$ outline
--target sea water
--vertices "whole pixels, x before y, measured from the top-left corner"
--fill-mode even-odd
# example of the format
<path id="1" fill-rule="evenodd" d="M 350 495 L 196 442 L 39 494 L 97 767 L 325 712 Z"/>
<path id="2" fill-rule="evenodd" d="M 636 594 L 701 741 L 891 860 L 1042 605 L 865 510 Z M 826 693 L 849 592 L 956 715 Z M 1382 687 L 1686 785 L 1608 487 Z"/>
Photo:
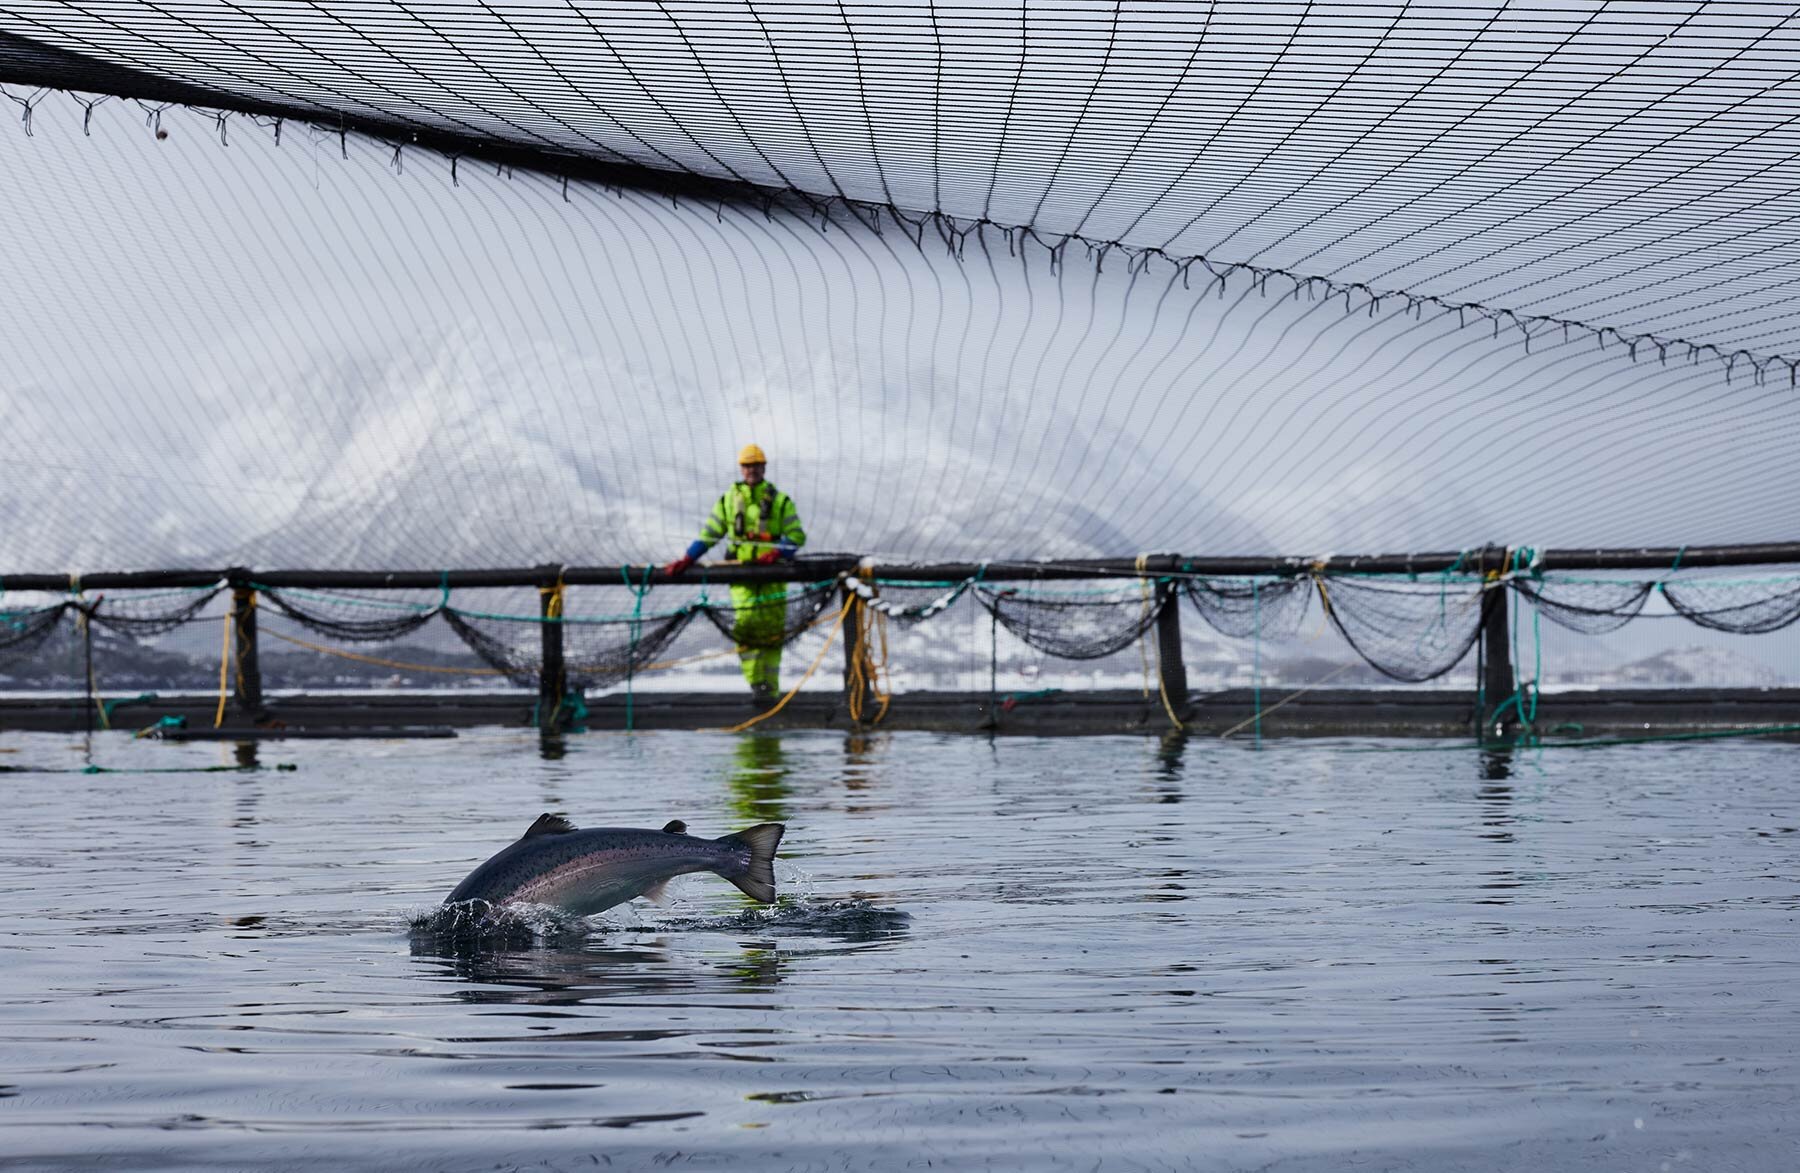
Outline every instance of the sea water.
<path id="1" fill-rule="evenodd" d="M 14 734 L 0 738 L 0 1169 L 746 1169 L 1793 1170 L 1800 1157 L 1800 761 L 1791 746 L 1740 742 L 1491 753 L 1436 743 L 986 738 L 914 734 L 580 735 L 546 743 L 526 732 L 476 731 L 453 741 L 191 745 Z M 659 826 L 673 817 L 710 836 L 766 819 L 787 822 L 777 908 L 754 909 L 716 876 L 681 878 L 671 908 L 631 905 L 586 923 L 545 918 L 535 933 L 477 942 L 431 933 L 429 911 L 460 878 L 546 810 L 585 825 Z"/>

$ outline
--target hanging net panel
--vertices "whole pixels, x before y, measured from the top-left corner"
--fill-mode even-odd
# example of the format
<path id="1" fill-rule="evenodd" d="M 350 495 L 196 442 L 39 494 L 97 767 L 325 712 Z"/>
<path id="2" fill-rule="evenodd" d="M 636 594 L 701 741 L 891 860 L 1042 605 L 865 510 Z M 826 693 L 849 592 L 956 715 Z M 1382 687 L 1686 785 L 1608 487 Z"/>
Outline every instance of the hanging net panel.
<path id="1" fill-rule="evenodd" d="M 1601 634 L 1619 629 L 1639 615 L 1657 585 L 1652 581 L 1558 579 L 1552 580 L 1523 580 L 1515 584 L 1519 593 L 1531 601 L 1539 614 L 1568 629 L 1586 634 Z"/>
<path id="2" fill-rule="evenodd" d="M 1026 587 L 1008 589 L 980 587 L 975 593 L 982 606 L 1015 637 L 1032 647 L 1062 659 L 1089 660 L 1111 655 L 1133 644 L 1153 627 L 1166 599 L 1153 593 L 1148 584 L 1073 590 Z"/>
<path id="3" fill-rule="evenodd" d="M 1485 589 L 1481 581 L 1446 579 L 1436 584 L 1413 584 L 1338 577 L 1319 583 L 1322 606 L 1328 619 L 1361 658 L 1388 677 L 1415 684 L 1444 675 L 1462 661 L 1479 635 Z"/>
<path id="4" fill-rule="evenodd" d="M 1213 628 L 1226 636 L 1266 638 L 1278 640 L 1292 638 L 1297 634 L 1307 614 L 1313 583 L 1309 577 L 1253 580 L 1208 579 L 1196 577 L 1187 579 L 1184 584 L 1185 593 L 1197 612 Z"/>
<path id="5" fill-rule="evenodd" d="M 27 0 L 0 12 L 0 106 L 18 116 L 0 142 L 1 245 L 14 275 L 0 295 L 11 338 L 3 421 L 20 456 L 0 495 L 10 517 L 0 563 L 36 569 L 194 565 L 424 567 L 663 562 L 681 550 L 732 475 L 731 454 L 754 436 L 818 542 L 887 559 L 1066 558 L 1154 549 L 1305 554 L 1336 549 L 1456 549 L 1504 535 L 1560 546 L 1784 538 L 1800 487 L 1791 472 L 1800 324 L 1783 308 L 1800 256 L 1785 198 L 1800 184 L 1794 15 L 1776 7 L 1557 6 L 1480 11 L 1421 5 L 1073 4 L 519 3 L 113 4 L 94 9 Z"/>

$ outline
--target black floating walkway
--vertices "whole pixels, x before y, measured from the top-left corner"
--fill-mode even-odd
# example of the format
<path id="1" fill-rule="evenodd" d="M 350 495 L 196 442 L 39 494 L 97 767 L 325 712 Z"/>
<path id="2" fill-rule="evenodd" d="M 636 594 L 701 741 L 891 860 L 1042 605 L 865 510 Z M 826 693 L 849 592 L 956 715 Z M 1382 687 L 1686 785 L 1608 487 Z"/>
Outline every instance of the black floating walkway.
<path id="1" fill-rule="evenodd" d="M 214 729 L 217 696 L 177 695 L 119 702 L 111 711 L 112 728 L 129 733 L 157 725 L 165 716 L 185 719 L 185 728 L 164 728 L 170 738 L 238 740 L 290 737 L 448 737 L 458 728 L 531 726 L 534 697 L 529 694 L 370 694 L 270 698 L 268 713 L 260 722 L 229 710 L 222 728 Z M 1258 698 L 1263 710 L 1262 736 L 1469 736 L 1474 700 L 1466 691 L 1419 689 L 1320 689 L 1294 695 L 1291 689 L 1265 688 L 1259 697 L 1248 688 L 1195 696 L 1177 712 L 1189 734 L 1251 736 Z M 1009 735 L 1167 734 L 1173 727 L 1158 698 L 1134 690 L 983 694 L 922 691 L 895 696 L 878 728 Z M 1632 736 L 1800 725 L 1800 688 L 1727 690 L 1617 689 L 1547 694 L 1538 707 L 1536 730 L 1552 737 Z M 638 694 L 630 700 L 630 725 L 644 730 L 723 730 L 755 715 L 746 697 L 736 692 Z M 98 718 L 79 698 L 0 698 L 0 730 L 82 731 Z M 783 711 L 755 727 L 762 730 L 855 729 L 842 695 L 823 692 L 798 695 Z M 592 731 L 627 728 L 627 699 L 621 694 L 588 699 L 581 727 Z"/>

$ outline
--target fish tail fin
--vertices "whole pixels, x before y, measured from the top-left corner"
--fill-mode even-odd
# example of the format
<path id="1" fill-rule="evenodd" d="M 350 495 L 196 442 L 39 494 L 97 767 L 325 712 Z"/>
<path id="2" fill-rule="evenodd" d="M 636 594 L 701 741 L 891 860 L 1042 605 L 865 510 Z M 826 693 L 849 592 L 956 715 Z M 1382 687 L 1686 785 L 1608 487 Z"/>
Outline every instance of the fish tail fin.
<path id="1" fill-rule="evenodd" d="M 720 874 L 754 900 L 766 904 L 775 902 L 776 894 L 773 860 L 786 826 L 779 823 L 763 823 L 731 835 L 721 837 L 718 842 L 731 846 L 747 849 L 750 857 L 747 867 L 740 871 L 725 871 Z"/>

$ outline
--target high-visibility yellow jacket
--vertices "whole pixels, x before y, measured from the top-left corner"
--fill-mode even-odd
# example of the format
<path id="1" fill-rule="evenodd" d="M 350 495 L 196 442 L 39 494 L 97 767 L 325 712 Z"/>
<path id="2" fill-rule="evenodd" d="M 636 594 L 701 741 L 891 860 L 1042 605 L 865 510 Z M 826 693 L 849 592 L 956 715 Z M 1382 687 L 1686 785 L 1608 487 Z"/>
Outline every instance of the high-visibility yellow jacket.
<path id="1" fill-rule="evenodd" d="M 768 549 L 779 549 L 786 557 L 806 542 L 806 536 L 793 500 L 766 481 L 754 488 L 742 482 L 735 483 L 722 495 L 701 530 L 700 542 L 708 547 L 726 538 L 725 558 L 731 561 L 751 561 Z"/>

